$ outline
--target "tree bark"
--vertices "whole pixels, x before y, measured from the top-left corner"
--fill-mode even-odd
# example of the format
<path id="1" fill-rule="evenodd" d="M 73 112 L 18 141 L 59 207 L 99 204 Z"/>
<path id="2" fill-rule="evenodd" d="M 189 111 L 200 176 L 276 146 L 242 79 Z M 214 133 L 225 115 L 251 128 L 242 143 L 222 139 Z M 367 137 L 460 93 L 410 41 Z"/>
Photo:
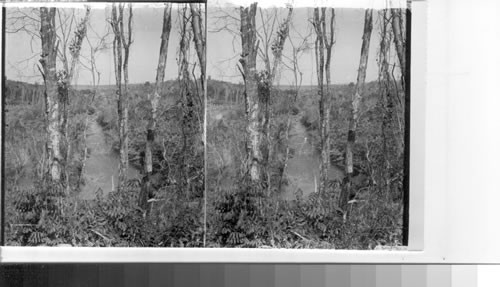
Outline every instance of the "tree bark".
<path id="1" fill-rule="evenodd" d="M 347 203 L 349 194 L 352 192 L 353 157 L 357 125 L 359 118 L 359 106 L 362 96 L 366 75 L 366 71 L 368 59 L 370 41 L 373 24 L 372 23 L 372 19 L 373 13 L 372 9 L 367 9 L 365 13 L 365 19 L 362 42 L 360 61 L 354 93 L 352 97 L 351 110 L 345 157 L 345 166 L 346 170 L 345 187 L 342 191 L 339 200 L 339 206 L 347 215 Z"/>
<path id="2" fill-rule="evenodd" d="M 390 33 L 388 19 L 390 16 L 389 10 L 386 9 L 379 12 L 380 18 L 381 34 L 378 63 L 379 65 L 379 93 L 381 97 L 381 107 L 383 111 L 382 126 L 381 125 L 383 157 L 383 168 L 382 175 L 383 181 L 380 186 L 385 190 L 387 190 L 389 177 L 390 159 L 394 157 L 395 153 L 391 150 L 397 146 L 397 142 L 394 141 L 395 134 L 391 131 L 392 127 L 393 115 L 395 111 L 391 93 L 389 67 Z"/>
<path id="3" fill-rule="evenodd" d="M 193 34 L 193 40 L 200 65 L 200 70 L 201 74 L 200 79 L 204 90 L 205 84 L 206 57 L 206 54 L 205 30 L 202 23 L 201 10 L 195 6 L 197 5 L 191 3 L 190 5 L 192 21 L 191 22 Z"/>
<path id="4" fill-rule="evenodd" d="M 205 28 L 203 24 L 203 20 L 200 6 L 197 8 L 195 4 L 190 4 L 192 19 L 193 40 L 195 45 L 195 47 L 200 65 L 200 80 L 202 89 L 203 99 L 203 132 L 204 154 L 208 153 L 207 152 L 206 139 L 206 124 L 207 116 L 205 111 L 204 113 L 204 109 L 206 101 L 207 88 L 206 73 L 206 41 Z M 203 194 L 203 246 L 206 247 L 207 223 L 207 200 L 206 187 Z M 205 160 L 204 165 L 204 169 L 207 170 L 208 168 L 208 164 Z M 204 176 L 204 185 L 206 186 L 207 182 L 206 180 L 206 176 Z"/>
<path id="5" fill-rule="evenodd" d="M 157 109 L 160 98 L 160 95 L 162 91 L 162 84 L 164 80 L 167 57 L 169 39 L 171 28 L 171 12 L 172 4 L 165 4 L 163 16 L 163 24 L 161 36 L 161 40 L 157 70 L 153 96 L 151 98 L 151 117 L 148 123 L 147 133 L 146 138 L 147 138 L 145 152 L 145 175 L 143 179 L 143 184 L 140 196 L 139 197 L 139 206 L 144 210 L 149 210 L 149 206 L 147 202 L 151 193 L 151 184 L 150 180 L 153 170 L 152 147 L 154 142 L 157 122 Z"/>
<path id="6" fill-rule="evenodd" d="M 242 67 L 242 72 L 244 80 L 245 90 L 245 108 L 248 122 L 247 127 L 247 172 L 249 173 L 250 179 L 254 184 L 259 185 L 262 183 L 264 158 L 263 157 L 263 127 L 262 123 L 263 115 L 261 111 L 262 107 L 266 100 L 262 102 L 259 98 L 258 83 L 258 77 L 256 69 L 256 58 L 258 49 L 258 45 L 255 19 L 257 3 L 253 3 L 247 8 L 240 7 L 241 24 L 240 29 L 242 45 L 242 53 L 239 61 Z"/>
<path id="7" fill-rule="evenodd" d="M 41 26 L 40 33 L 42 45 L 42 53 L 40 61 L 42 65 L 45 88 L 45 97 L 47 124 L 48 141 L 46 145 L 49 168 L 49 178 L 55 182 L 60 182 L 62 169 L 61 166 L 63 160 L 60 148 L 61 134 L 59 119 L 59 106 L 58 89 L 56 67 L 57 48 L 56 39 L 57 39 L 55 21 L 56 8 L 50 8 L 40 7 Z"/>
<path id="8" fill-rule="evenodd" d="M 120 134 L 120 161 L 119 184 L 121 190 L 124 186 L 127 180 L 127 173 L 129 164 L 128 153 L 128 101 L 129 95 L 128 84 L 129 80 L 128 75 L 128 62 L 129 58 L 130 46 L 132 42 L 132 29 L 131 25 L 133 16 L 131 4 L 128 4 L 129 12 L 128 21 L 127 38 L 125 35 L 125 30 L 123 27 L 123 21 L 121 22 L 122 38 L 124 52 L 123 67 L 123 77 L 124 81 L 123 86 L 124 87 L 122 97 L 122 115 L 120 127 L 121 127 Z M 121 12 L 123 15 L 124 6 L 122 6 Z"/>
<path id="9" fill-rule="evenodd" d="M 61 148 L 63 157 L 62 166 L 64 170 L 64 176 L 66 188 L 69 189 L 69 181 L 68 166 L 71 150 L 70 141 L 68 137 L 68 124 L 69 126 L 68 118 L 70 101 L 69 96 L 69 92 L 73 78 L 75 69 L 78 62 L 83 41 L 85 39 L 87 31 L 87 24 L 90 18 L 90 6 L 86 6 L 86 10 L 85 15 L 81 22 L 78 25 L 74 33 L 75 34 L 69 46 L 69 50 L 72 58 L 70 66 L 65 65 L 65 73 L 61 74 L 61 78 L 59 80 L 59 85 L 58 89 L 60 105 L 59 104 L 60 110 L 59 114 L 60 116 L 60 123 L 62 142 L 62 148 Z"/>
<path id="10" fill-rule="evenodd" d="M 117 91 L 118 120 L 120 147 L 120 159 L 118 185 L 118 189 L 119 191 L 123 190 L 127 180 L 128 160 L 128 62 L 130 46 L 132 42 L 132 17 L 133 17 L 131 4 L 128 4 L 129 11 L 128 22 L 128 30 L 126 38 L 124 27 L 124 4 L 119 4 L 118 10 L 116 4 L 113 4 L 112 11 L 111 25 L 114 33 L 113 50 L 115 69 L 115 76 Z M 124 82 L 122 87 L 122 71 Z"/>
<path id="11" fill-rule="evenodd" d="M 268 72 L 270 72 L 270 82 L 272 83 L 275 78 L 277 73 L 277 69 L 281 62 L 282 53 L 284 46 L 286 40 L 287 40 L 289 33 L 289 26 L 292 18 L 293 12 L 293 7 L 288 8 L 287 18 L 281 23 L 271 48 L 273 55 L 273 63 L 272 70 Z"/>
<path id="12" fill-rule="evenodd" d="M 330 69 L 332 49 L 334 42 L 334 22 L 335 14 L 332 7 L 329 23 L 329 34 L 326 26 L 326 8 L 314 8 L 313 23 L 317 37 L 315 43 L 315 52 L 317 64 L 318 90 L 319 97 L 320 127 L 321 151 L 320 174 L 320 178 L 319 193 L 326 193 L 328 181 L 328 170 L 330 165 L 330 161 L 329 157 L 330 153 L 330 115 L 332 94 L 331 93 L 331 73 Z M 324 78 L 326 78 L 326 88 L 324 84 Z M 326 59 L 325 56 L 325 49 L 326 51 Z"/>
<path id="13" fill-rule="evenodd" d="M 240 7 L 240 16 L 241 24 L 240 29 L 242 44 L 242 56 L 239 61 L 242 67 L 242 71 L 245 87 L 245 99 L 246 113 L 248 122 L 247 127 L 247 171 L 254 186 L 260 186 L 270 192 L 270 175 L 268 171 L 272 145 L 270 135 L 270 104 L 271 90 L 278 66 L 281 62 L 281 57 L 284 45 L 289 33 L 289 27 L 293 10 L 290 6 L 288 10 L 287 18 L 281 23 L 278 31 L 272 43 L 271 48 L 274 59 L 272 65 L 268 56 L 268 51 L 264 51 L 266 56 L 264 58 L 266 69 L 261 72 L 257 72 L 256 65 L 256 58 L 259 47 L 255 19 L 257 3 L 252 3 L 249 8 Z"/>
<path id="14" fill-rule="evenodd" d="M 181 126 L 183 140 L 181 166 L 182 174 L 180 187 L 182 188 L 182 194 L 188 198 L 192 189 L 189 179 L 189 169 L 187 160 L 188 160 L 193 151 L 193 148 L 199 146 L 196 142 L 195 136 L 197 129 L 194 124 L 195 124 L 196 116 L 195 112 L 196 110 L 192 85 L 189 68 L 189 53 L 191 37 L 191 32 L 188 27 L 189 16 L 187 4 L 180 12 L 181 21 L 180 22 L 180 37 L 178 61 L 179 72 L 178 79 L 180 87 L 180 93 L 182 97 L 183 116 L 182 121 L 182 128 Z"/>
<path id="15" fill-rule="evenodd" d="M 205 115 L 204 110 L 204 95 L 206 88 L 206 40 L 205 29 L 203 23 L 201 4 L 190 4 L 191 18 L 191 25 L 193 36 L 193 41 L 196 52 L 198 58 L 200 74 L 199 78 L 200 82 L 199 88 L 195 80 L 196 90 L 199 104 L 197 110 L 199 121 L 200 132 L 204 134 L 205 125 L 204 124 L 204 119 Z M 196 78 L 195 74 L 193 68 L 193 77 Z"/>
<path id="16" fill-rule="evenodd" d="M 289 6 L 287 16 L 284 21 L 280 24 L 277 32 L 271 46 L 273 60 L 272 69 L 269 61 L 268 52 L 267 50 L 265 59 L 268 70 L 267 78 L 264 83 L 261 89 L 262 91 L 261 98 L 264 94 L 267 100 L 264 113 L 264 135 L 266 138 L 266 147 L 264 156 L 265 160 L 265 172 L 267 179 L 267 195 L 270 196 L 271 190 L 271 178 L 270 163 L 273 159 L 274 152 L 273 147 L 274 147 L 273 143 L 271 127 L 271 116 L 272 111 L 271 100 L 271 92 L 274 81 L 278 72 L 278 67 L 281 63 L 282 54 L 284 46 L 289 34 L 289 28 L 293 13 L 293 7 Z"/>

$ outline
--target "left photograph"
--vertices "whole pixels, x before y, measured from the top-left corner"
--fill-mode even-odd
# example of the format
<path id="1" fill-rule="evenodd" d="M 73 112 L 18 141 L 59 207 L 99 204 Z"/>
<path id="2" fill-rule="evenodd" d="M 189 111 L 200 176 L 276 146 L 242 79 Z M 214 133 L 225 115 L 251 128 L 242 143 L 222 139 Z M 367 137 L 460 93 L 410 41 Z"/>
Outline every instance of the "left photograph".
<path id="1" fill-rule="evenodd" d="M 8 5 L 4 8 L 3 93 L 2 150 L 2 175 L 4 203 L 4 245 L 13 246 L 149 247 L 204 247 L 206 230 L 206 203 L 204 165 L 206 30 L 205 4 L 189 3 L 38 4 Z"/>

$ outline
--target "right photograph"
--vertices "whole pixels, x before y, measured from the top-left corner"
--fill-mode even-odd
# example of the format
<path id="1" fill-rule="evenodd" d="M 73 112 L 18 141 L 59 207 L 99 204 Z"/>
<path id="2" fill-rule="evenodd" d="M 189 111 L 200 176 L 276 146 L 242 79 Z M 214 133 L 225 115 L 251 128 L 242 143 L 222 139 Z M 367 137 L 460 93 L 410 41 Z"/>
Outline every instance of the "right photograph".
<path id="1" fill-rule="evenodd" d="M 408 243 L 409 191 L 409 137 L 410 31 L 411 15 L 409 6 L 389 6 L 385 9 L 370 9 L 326 7 L 263 6 L 259 3 L 243 6 L 226 3 L 222 5 L 209 5 L 207 12 L 207 152 L 206 156 L 207 220 L 207 240 L 212 247 L 280 248 L 299 249 L 363 249 L 404 250 Z"/>

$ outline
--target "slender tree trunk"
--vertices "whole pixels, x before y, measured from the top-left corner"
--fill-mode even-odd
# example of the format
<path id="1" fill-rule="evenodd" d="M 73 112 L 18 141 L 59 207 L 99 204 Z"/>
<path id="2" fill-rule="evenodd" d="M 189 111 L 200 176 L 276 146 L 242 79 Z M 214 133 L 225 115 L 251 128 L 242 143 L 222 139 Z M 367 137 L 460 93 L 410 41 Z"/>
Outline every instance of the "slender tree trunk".
<path id="1" fill-rule="evenodd" d="M 358 72 L 357 80 L 354 93 L 352 98 L 352 102 L 347 141 L 345 157 L 345 163 L 346 173 L 345 188 L 342 190 L 340 198 L 339 206 L 345 213 L 347 216 L 347 205 L 348 197 L 352 190 L 353 159 L 354 147 L 356 135 L 356 131 L 359 118 L 359 106 L 362 96 L 366 75 L 366 71 L 368 59 L 370 41 L 372 29 L 372 19 L 373 13 L 372 9 L 367 9 L 365 13 L 365 21 L 362 42 L 360 61 Z"/>
<path id="2" fill-rule="evenodd" d="M 200 76 L 203 98 L 203 132 L 204 154 L 208 153 L 207 152 L 206 140 L 207 136 L 206 125 L 207 116 L 204 110 L 206 103 L 207 86 L 206 73 L 206 40 L 205 29 L 200 6 L 197 8 L 195 4 L 190 4 L 192 19 L 193 40 L 195 44 L 195 47 L 200 65 Z M 204 188 L 203 201 L 203 246 L 206 247 L 207 223 L 207 199 L 206 188 Z M 204 160 L 204 170 L 208 170 L 208 163 Z M 204 176 L 204 186 L 207 186 L 206 176 Z"/>
<path id="3" fill-rule="evenodd" d="M 289 28 L 293 13 L 293 9 L 291 6 L 288 10 L 287 16 L 283 23 L 281 23 L 278 31 L 274 40 L 272 44 L 273 62 L 272 70 L 268 72 L 270 72 L 270 80 L 272 84 L 276 76 L 278 68 L 281 62 L 283 48 L 289 34 Z"/>
<path id="4" fill-rule="evenodd" d="M 120 27 L 120 23 L 123 19 L 123 14 L 118 11 L 116 4 L 113 4 L 112 9 L 112 15 L 111 24 L 114 34 L 113 47 L 113 51 L 115 71 L 115 84 L 117 89 L 116 94 L 118 110 L 118 124 L 120 139 L 120 152 L 121 154 L 122 134 L 122 113 L 123 109 L 122 102 L 122 41 L 121 39 L 122 35 Z M 122 179 L 123 169 L 122 164 L 120 159 L 119 175 L 119 179 Z M 119 183 L 119 189 L 121 186 Z"/>
<path id="5" fill-rule="evenodd" d="M 328 122 L 326 116 L 328 112 L 327 105 L 328 95 L 325 95 L 324 79 L 325 63 L 325 42 L 326 32 L 323 28 L 325 27 L 325 19 L 324 8 L 321 8 L 321 13 L 319 8 L 315 8 L 313 16 L 313 25 L 316 32 L 315 49 L 317 81 L 318 81 L 319 110 L 320 124 L 321 157 L 320 168 L 320 193 L 324 192 L 326 188 L 328 162 L 328 158 L 325 163 L 324 154 L 327 154 L 328 144 Z"/>
<path id="6" fill-rule="evenodd" d="M 69 48 L 72 58 L 70 67 L 65 66 L 66 71 L 60 80 L 60 84 L 58 89 L 60 104 L 60 124 L 63 146 L 62 150 L 64 158 L 62 164 L 64 171 L 64 178 L 67 192 L 69 189 L 69 176 L 68 167 L 70 159 L 71 149 L 71 144 L 68 133 L 69 122 L 68 120 L 70 100 L 69 96 L 69 92 L 77 63 L 78 63 L 83 40 L 86 36 L 87 30 L 87 24 L 90 18 L 90 6 L 86 6 L 86 12 L 84 17 L 77 27 L 75 33 L 74 37 L 71 42 Z"/>
<path id="7" fill-rule="evenodd" d="M 393 114 L 395 111 L 392 99 L 390 84 L 391 84 L 389 69 L 389 61 L 388 63 L 391 36 L 388 27 L 388 19 L 390 14 L 387 9 L 379 12 L 380 18 L 381 34 L 378 63 L 379 65 L 379 93 L 381 97 L 381 107 L 383 111 L 383 116 L 381 129 L 382 133 L 383 163 L 382 175 L 383 181 L 379 186 L 387 192 L 390 168 L 390 160 L 395 154 L 392 150 L 397 144 L 394 140 L 395 133 L 391 132 L 392 128 Z"/>
<path id="8" fill-rule="evenodd" d="M 272 120 L 271 116 L 272 111 L 271 94 L 273 84 L 278 72 L 278 68 L 282 60 L 282 54 L 284 46 L 289 34 L 289 28 L 293 13 L 293 8 L 289 6 L 287 16 L 283 22 L 281 23 L 271 46 L 273 58 L 272 68 L 268 68 L 268 73 L 266 81 L 268 83 L 263 86 L 263 94 L 267 96 L 267 102 L 265 106 L 264 121 L 264 134 L 267 140 L 266 144 L 267 148 L 265 150 L 267 154 L 264 154 L 266 175 L 267 179 L 267 195 L 270 196 L 271 192 L 271 175 L 270 164 L 273 159 L 274 153 L 273 147 L 274 147 L 271 128 Z M 267 59 L 266 66 L 271 67 L 267 53 L 265 58 Z"/>
<path id="9" fill-rule="evenodd" d="M 201 9 L 196 7 L 196 4 L 190 4 L 192 21 L 191 22 L 193 34 L 193 40 L 200 65 L 200 70 L 201 74 L 200 79 L 203 89 L 205 89 L 205 85 L 206 55 L 205 29 L 204 28 L 201 13 Z"/>
<path id="10" fill-rule="evenodd" d="M 119 4 L 118 9 L 115 3 L 114 5 L 113 3 L 111 24 L 115 37 L 113 43 L 113 51 L 115 67 L 115 76 L 117 91 L 118 120 L 120 144 L 120 157 L 118 191 L 123 190 L 127 179 L 128 161 L 128 62 L 130 47 L 132 40 L 132 20 L 133 16 L 131 4 L 128 4 L 129 12 L 127 24 L 128 28 L 126 33 L 124 27 L 124 4 Z M 122 87 L 122 71 L 124 82 Z M 124 56 L 122 53 L 123 49 Z"/>
<path id="11" fill-rule="evenodd" d="M 59 119 L 59 104 L 56 65 L 57 49 L 56 40 L 57 38 L 56 33 L 55 18 L 56 8 L 40 7 L 41 25 L 40 33 L 42 45 L 42 55 L 40 61 L 41 65 L 42 63 L 45 88 L 45 99 L 47 123 L 47 127 L 48 141 L 46 146 L 47 150 L 47 161 L 49 165 L 49 175 L 51 180 L 55 182 L 60 182 L 62 169 L 61 166 L 63 160 L 60 148 L 61 134 Z"/>
<path id="12" fill-rule="evenodd" d="M 327 16 L 326 8 L 315 8 L 313 19 L 313 23 L 317 36 L 315 44 L 317 68 L 319 103 L 320 121 L 321 154 L 320 171 L 320 179 L 319 192 L 322 193 L 326 192 L 328 180 L 328 171 L 330 164 L 330 115 L 332 95 L 331 90 L 331 73 L 330 69 L 332 49 L 334 42 L 334 10 L 332 7 L 329 22 L 329 33 L 326 27 Z M 326 78 L 326 88 L 324 82 L 324 78 Z M 326 58 L 325 56 L 326 49 Z"/>
<path id="13" fill-rule="evenodd" d="M 184 196 L 189 197 L 192 189 L 189 179 L 189 170 L 187 160 L 196 144 L 193 135 L 194 135 L 195 107 L 194 97 L 190 75 L 189 66 L 189 52 L 191 37 L 191 32 L 188 27 L 189 16 L 187 5 L 182 8 L 179 14 L 181 18 L 180 28 L 181 32 L 180 38 L 178 59 L 179 75 L 180 92 L 182 96 L 183 113 L 182 126 L 183 141 L 181 167 L 182 172 L 181 181 L 181 186 Z"/>
<path id="14" fill-rule="evenodd" d="M 247 171 L 252 182 L 256 185 L 261 185 L 263 177 L 263 167 L 264 161 L 262 149 L 263 148 L 262 125 L 262 104 L 259 99 L 258 82 L 256 67 L 256 58 L 259 44 L 257 40 L 257 35 L 255 19 L 257 3 L 253 3 L 247 8 L 240 7 L 241 26 L 240 28 L 242 44 L 242 56 L 239 61 L 242 67 L 242 74 L 244 79 L 245 89 L 245 106 L 248 123 L 247 126 Z"/>
<path id="15" fill-rule="evenodd" d="M 391 9 L 392 19 L 392 27 L 393 35 L 396 51 L 397 56 L 400 64 L 401 76 L 401 82 L 404 92 L 405 88 L 405 79 L 406 67 L 405 38 L 402 25 L 402 9 Z"/>
<path id="16" fill-rule="evenodd" d="M 125 35 L 125 30 L 123 27 L 123 20 L 121 23 L 122 38 L 122 43 L 124 51 L 123 66 L 123 79 L 124 79 L 122 95 L 122 116 L 120 126 L 120 160 L 119 183 L 119 188 L 123 189 L 125 184 L 127 180 L 127 173 L 129 164 L 128 151 L 128 109 L 129 93 L 128 84 L 129 80 L 128 75 L 128 64 L 132 33 L 132 29 L 131 25 L 133 16 L 131 4 L 128 4 L 129 12 L 128 19 L 127 24 L 128 22 L 127 37 Z M 123 14 L 124 7 L 122 5 L 121 13 Z"/>
<path id="17" fill-rule="evenodd" d="M 267 189 L 268 193 L 270 192 L 269 160 L 272 155 L 271 147 L 272 148 L 270 128 L 271 123 L 270 118 L 270 101 L 272 85 L 276 74 L 278 65 L 281 63 L 281 56 L 284 45 L 289 33 L 289 27 L 292 15 L 293 9 L 289 8 L 287 17 L 281 25 L 271 47 L 274 59 L 272 67 L 268 56 L 265 57 L 266 70 L 262 72 L 258 73 L 256 67 L 256 59 L 259 44 L 257 40 L 257 33 L 255 19 L 257 3 L 252 3 L 248 8 L 240 7 L 240 16 L 241 24 L 240 28 L 242 44 L 242 56 L 240 59 L 245 86 L 245 97 L 246 111 L 248 123 L 247 128 L 247 170 L 251 180 L 255 186 L 260 186 L 263 190 Z"/>
<path id="18" fill-rule="evenodd" d="M 151 184 L 150 180 L 153 170 L 152 147 L 154 142 L 157 122 L 157 109 L 160 98 L 160 95 L 162 91 L 162 84 L 164 80 L 168 48 L 169 39 L 171 28 L 171 12 L 172 4 L 165 4 L 163 16 L 163 26 L 161 36 L 161 40 L 158 63 L 153 96 L 151 98 L 151 117 L 148 123 L 147 133 L 146 137 L 147 137 L 145 152 L 145 175 L 143 179 L 143 184 L 140 196 L 139 197 L 139 206 L 144 210 L 150 210 L 147 201 L 151 193 Z"/>
<path id="19" fill-rule="evenodd" d="M 113 6 L 111 13 L 111 26 L 115 35 L 113 43 L 113 54 L 115 65 L 116 94 L 118 102 L 118 126 L 120 142 L 120 164 L 118 172 L 118 190 L 120 191 L 124 189 L 127 180 L 128 158 L 128 127 L 127 123 L 128 119 L 128 92 L 127 88 L 128 80 L 128 59 L 130 48 L 132 41 L 132 7 L 129 3 L 128 30 L 128 39 L 126 39 L 123 23 L 124 19 L 124 8 L 123 4 L 119 4 L 118 9 L 115 3 Z M 122 71 L 124 82 L 122 87 Z"/>

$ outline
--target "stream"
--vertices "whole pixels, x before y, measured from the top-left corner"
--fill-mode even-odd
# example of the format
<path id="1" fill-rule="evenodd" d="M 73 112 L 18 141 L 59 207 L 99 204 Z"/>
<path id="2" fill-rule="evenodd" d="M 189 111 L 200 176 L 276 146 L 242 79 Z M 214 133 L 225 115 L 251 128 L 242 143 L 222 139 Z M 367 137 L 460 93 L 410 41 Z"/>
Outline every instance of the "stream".
<path id="1" fill-rule="evenodd" d="M 292 116 L 292 121 L 290 127 L 290 148 L 292 152 L 288 161 L 288 165 L 285 172 L 289 182 L 285 187 L 282 194 L 283 198 L 288 199 L 294 199 L 296 192 L 300 189 L 305 197 L 317 190 L 319 183 L 319 176 L 320 156 L 316 151 L 309 138 L 307 130 L 300 121 L 300 114 Z M 85 183 L 79 195 L 80 199 L 95 199 L 97 190 L 102 189 L 103 195 L 107 195 L 111 191 L 116 188 L 118 178 L 119 156 L 106 141 L 106 136 L 102 128 L 97 122 L 95 117 L 91 117 L 89 120 L 86 143 L 89 150 L 89 154 L 86 164 L 84 177 Z M 342 169 L 336 166 L 329 167 L 328 175 L 330 180 L 342 180 L 344 173 Z M 128 179 L 140 178 L 140 171 L 132 166 L 129 166 L 128 173 Z"/>
<path id="2" fill-rule="evenodd" d="M 95 199 L 97 190 L 102 189 L 104 197 L 105 196 L 117 187 L 119 163 L 120 163 L 119 154 L 113 151 L 110 145 L 106 141 L 106 136 L 102 128 L 97 122 L 95 116 L 92 116 L 89 120 L 87 131 L 86 145 L 87 145 L 89 155 L 86 162 L 84 176 L 85 184 L 80 192 L 79 197 L 86 200 Z M 128 172 L 128 179 L 140 178 L 140 171 L 129 165 Z"/>
<path id="3" fill-rule="evenodd" d="M 302 115 L 300 113 L 291 117 L 290 132 L 289 137 L 290 153 L 285 175 L 288 180 L 288 184 L 283 187 L 280 197 L 284 199 L 291 200 L 295 199 L 295 194 L 300 188 L 304 198 L 316 191 L 319 187 L 319 170 L 321 161 L 320 156 L 309 138 L 307 128 L 299 121 Z M 209 112 L 209 125 L 217 125 L 217 122 L 231 117 L 231 109 L 224 107 L 219 107 L 214 104 Z M 328 176 L 330 180 L 342 180 L 344 176 L 344 170 L 336 165 L 331 165 L 328 171 Z M 222 160 L 228 168 L 233 162 L 232 156 L 227 149 L 221 147 L 219 151 Z M 236 183 L 222 179 L 220 184 L 226 187 Z"/>
<path id="4" fill-rule="evenodd" d="M 288 161 L 288 165 L 285 173 L 289 181 L 284 190 L 283 197 L 287 199 L 295 199 L 295 193 L 300 189 L 305 197 L 314 192 L 319 188 L 319 171 L 321 159 L 319 154 L 317 153 L 308 136 L 307 130 L 300 120 L 301 115 L 299 114 L 292 117 L 290 128 L 289 140 L 290 148 L 292 152 Z M 341 180 L 344 176 L 343 170 L 336 166 L 331 165 L 328 171 L 328 176 L 330 180 Z"/>

